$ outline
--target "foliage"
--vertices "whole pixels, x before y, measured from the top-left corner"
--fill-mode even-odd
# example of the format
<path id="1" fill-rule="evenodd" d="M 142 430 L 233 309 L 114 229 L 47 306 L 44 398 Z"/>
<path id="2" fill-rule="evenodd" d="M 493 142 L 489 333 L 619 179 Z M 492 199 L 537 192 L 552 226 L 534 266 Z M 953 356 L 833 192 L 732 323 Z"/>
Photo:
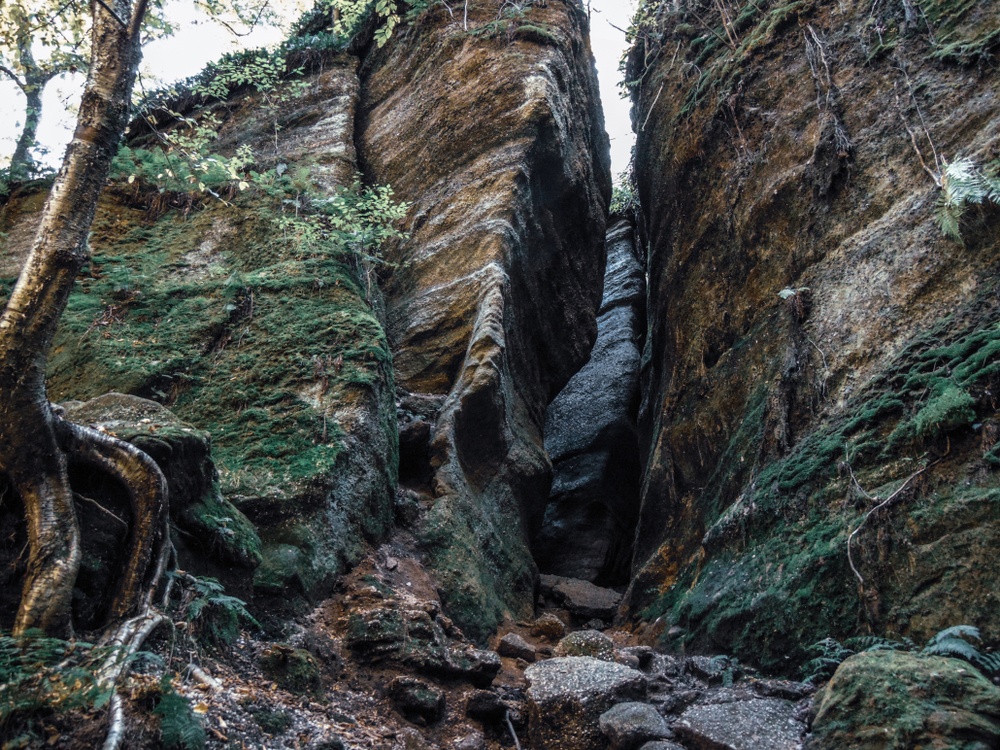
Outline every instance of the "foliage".
<path id="1" fill-rule="evenodd" d="M 81 641 L 69 641 L 46 637 L 40 630 L 29 630 L 22 637 L 0 635 L 0 730 L 8 731 L 16 720 L 19 729 L 31 731 L 32 717 L 45 710 L 64 711 L 75 709 L 100 708 L 108 702 L 112 695 L 112 686 L 100 684 L 95 673 L 111 651 L 107 648 L 97 647 Z"/>
<path id="2" fill-rule="evenodd" d="M 226 594 L 223 585 L 215 578 L 194 576 L 182 571 L 175 571 L 167 574 L 179 585 L 181 591 L 177 605 L 177 612 L 192 626 L 190 631 L 193 636 L 201 636 L 218 646 L 228 645 L 234 642 L 239 634 L 239 624 L 241 620 L 260 628 L 259 622 L 246 610 L 246 604 L 243 600 Z"/>
<path id="3" fill-rule="evenodd" d="M 995 161 L 985 169 L 978 167 L 972 159 L 956 159 L 946 165 L 941 177 L 941 189 L 935 208 L 935 221 L 946 236 L 962 244 L 959 224 L 970 205 L 990 202 L 1000 206 L 1000 161 Z"/>
<path id="4" fill-rule="evenodd" d="M 845 640 L 844 645 L 832 638 L 826 638 L 809 647 L 809 651 L 817 655 L 802 666 L 801 671 L 806 681 L 815 683 L 824 681 L 830 678 L 842 662 L 856 654 L 884 650 L 916 652 L 916 645 L 910 639 L 894 640 L 877 636 L 864 636 Z M 957 625 L 945 629 L 932 636 L 919 654 L 923 656 L 942 656 L 965 660 L 988 677 L 1000 673 L 1000 654 L 991 653 L 983 654 L 965 639 L 981 640 L 979 628 L 967 625 Z"/>
<path id="5" fill-rule="evenodd" d="M 711 668 L 722 676 L 722 683 L 724 687 L 731 687 L 736 679 L 742 672 L 742 668 L 739 661 L 735 656 L 725 655 L 716 655 L 711 658 L 710 663 Z"/>
<path id="6" fill-rule="evenodd" d="M 965 639 L 981 640 L 979 628 L 967 625 L 957 625 L 941 631 L 931 638 L 921 652 L 922 656 L 943 656 L 961 659 L 968 662 L 981 671 L 988 677 L 1000 673 L 1000 654 L 994 653 L 988 653 L 984 654 Z"/>
<path id="7" fill-rule="evenodd" d="M 65 73 L 86 72 L 91 62 L 87 53 L 91 6 L 85 3 L 69 3 L 58 0 L 13 0 L 4 4 L 0 19 L 0 71 L 17 84 L 26 98 L 22 132 L 10 168 L 15 178 L 24 179 L 33 175 L 38 169 L 28 150 L 35 145 L 35 134 L 41 115 L 41 92 L 50 80 Z M 272 18 L 266 2 L 243 2 L 235 0 L 196 0 L 195 7 L 212 18 L 235 17 L 244 26 L 252 26 L 262 18 Z M 165 10 L 165 0 L 152 0 L 143 21 L 143 44 L 171 34 L 178 28 L 169 20 Z"/>
<path id="8" fill-rule="evenodd" d="M 818 683 L 830 678 L 842 662 L 855 654 L 885 650 L 912 651 L 916 646 L 908 639 L 897 641 L 876 636 L 863 636 L 845 640 L 843 645 L 831 636 L 811 645 L 807 651 L 816 655 L 800 668 L 806 682 Z"/>
<path id="9" fill-rule="evenodd" d="M 619 179 L 618 183 L 614 186 L 609 211 L 610 215 L 634 216 L 638 211 L 640 206 L 637 188 L 633 180 L 623 175 Z"/>
<path id="10" fill-rule="evenodd" d="M 171 675 L 164 675 L 160 684 L 161 696 L 152 714 L 160 717 L 160 728 L 162 741 L 166 748 L 185 748 L 185 750 L 199 750 L 205 747 L 206 741 L 205 729 L 190 705 L 189 701 L 174 690 Z"/>

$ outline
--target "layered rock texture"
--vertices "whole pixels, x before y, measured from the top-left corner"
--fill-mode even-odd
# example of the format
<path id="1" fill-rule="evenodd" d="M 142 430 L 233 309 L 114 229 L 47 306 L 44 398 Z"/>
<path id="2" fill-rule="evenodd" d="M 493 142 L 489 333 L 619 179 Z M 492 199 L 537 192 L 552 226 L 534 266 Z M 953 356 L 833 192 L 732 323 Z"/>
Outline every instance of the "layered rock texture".
<path id="1" fill-rule="evenodd" d="M 553 485 L 541 530 L 533 542 L 533 552 L 541 572 L 591 581 L 602 586 L 627 583 L 638 510 L 640 467 L 636 424 L 639 402 L 639 365 L 645 326 L 645 278 L 630 223 L 621 220 L 609 228 L 606 241 L 607 257 L 603 296 L 598 318 L 598 336 L 589 361 L 571 380 L 547 408 L 545 427 L 545 447 L 554 465 Z"/>
<path id="2" fill-rule="evenodd" d="M 633 581 L 621 615 L 672 646 L 717 644 L 776 667 L 825 635 L 851 634 L 861 626 L 923 639 L 959 621 L 980 626 L 989 640 L 1000 636 L 996 616 L 1000 516 L 995 393 L 1000 385 L 997 292 L 998 209 L 994 203 L 969 211 L 960 225 L 963 243 L 944 236 L 934 218 L 945 161 L 963 157 L 983 168 L 998 156 L 996 47 L 1000 4 L 920 0 L 898 4 L 748 2 L 720 17 L 718 4 L 651 3 L 648 25 L 631 53 L 629 78 L 636 81 L 633 115 L 638 135 L 636 170 L 649 275 L 649 327 L 643 358 L 640 428 L 644 469 Z"/>
<path id="3" fill-rule="evenodd" d="M 414 28 L 395 36 L 382 50 L 373 50 L 363 63 L 358 142 L 363 171 L 374 182 L 391 184 L 398 198 L 412 203 L 407 227 L 411 236 L 386 254 L 394 267 L 385 284 L 388 325 L 404 419 L 403 483 L 426 498 L 429 508 L 413 526 L 441 583 L 445 607 L 468 634 L 485 638 L 507 612 L 522 618 L 531 613 L 538 572 L 528 546 L 540 525 L 550 485 L 550 463 L 543 446 L 542 428 L 546 406 L 584 362 L 594 341 L 604 267 L 605 216 L 610 195 L 609 154 L 588 38 L 586 11 L 575 2 L 541 4 L 511 16 L 491 2 L 469 2 L 467 27 L 441 6 L 429 11 Z"/>
<path id="4" fill-rule="evenodd" d="M 297 241 L 294 232 L 275 223 L 285 208 L 258 194 L 196 203 L 190 194 L 163 192 L 141 182 L 123 182 L 104 191 L 92 229 L 92 259 L 68 305 L 50 356 L 48 389 L 51 400 L 87 399 L 112 391 L 154 399 L 201 432 L 206 453 L 210 442 L 219 481 L 212 491 L 222 505 L 198 511 L 197 521 L 185 522 L 183 505 L 171 510 L 184 533 L 178 543 L 195 551 L 228 540 L 246 516 L 253 522 L 263 542 L 223 579 L 236 594 L 280 595 L 282 601 L 311 600 L 328 593 L 335 576 L 385 533 L 393 519 L 397 442 L 391 355 L 375 307 L 379 295 L 354 257 L 330 255 Z M 342 55 L 326 61 L 322 72 L 306 78 L 294 97 L 271 94 L 280 104 L 269 108 L 257 94 L 210 106 L 224 122 L 219 141 L 222 150 L 250 142 L 264 165 L 279 165 L 330 195 L 355 179 L 353 125 L 359 89 L 356 57 Z M 5 237 L 1 301 L 28 247 L 43 194 L 27 188 L 10 197 L 0 215 Z M 157 452 L 154 440 L 151 456 L 170 458 L 170 445 Z M 185 556 L 183 567 L 199 568 Z"/>

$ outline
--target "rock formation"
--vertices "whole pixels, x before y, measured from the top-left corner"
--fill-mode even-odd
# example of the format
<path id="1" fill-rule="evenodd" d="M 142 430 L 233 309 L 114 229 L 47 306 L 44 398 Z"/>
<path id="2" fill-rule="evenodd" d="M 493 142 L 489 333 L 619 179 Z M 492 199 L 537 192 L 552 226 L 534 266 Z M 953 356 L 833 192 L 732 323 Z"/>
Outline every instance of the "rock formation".
<path id="1" fill-rule="evenodd" d="M 638 507 L 640 469 L 636 423 L 638 410 L 640 353 L 645 332 L 645 278 L 630 224 L 622 220 L 610 227 L 606 238 L 607 258 L 603 296 L 598 317 L 598 336 L 588 362 L 547 407 L 545 427 L 545 447 L 553 463 L 553 484 L 542 528 L 532 544 L 533 555 L 543 573 L 587 580 L 602 586 L 623 584 L 628 582 Z"/>
<path id="2" fill-rule="evenodd" d="M 717 7 L 660 13 L 632 50 L 628 78 L 638 81 L 632 114 L 638 137 L 635 163 L 649 276 L 649 323 L 644 354 L 640 427 L 644 474 L 631 589 L 621 612 L 626 620 L 657 625 L 647 632 L 673 646 L 719 644 L 778 668 L 822 636 L 854 633 L 859 625 L 909 634 L 920 642 L 945 626 L 965 621 L 998 638 L 991 593 L 1000 575 L 995 549 L 998 542 L 995 403 L 997 388 L 996 205 L 966 214 L 960 243 L 943 235 L 934 218 L 945 161 L 965 157 L 982 167 L 997 157 L 994 66 L 977 67 L 976 59 L 995 59 L 997 3 L 962 6 L 937 2 L 885 6 L 768 2 L 747 4 L 738 17 L 720 19 Z"/>
<path id="3" fill-rule="evenodd" d="M 363 63 L 358 142 L 363 170 L 372 181 L 392 185 L 397 197 L 410 202 L 409 237 L 386 255 L 395 267 L 385 283 L 388 327 L 398 382 L 407 406 L 419 399 L 433 407 L 404 427 L 404 465 L 417 464 L 403 480 L 434 500 L 415 530 L 442 584 L 445 607 L 469 634 L 483 639 L 507 612 L 522 618 L 531 612 L 538 575 L 528 544 L 539 527 L 550 483 L 550 464 L 541 441 L 545 407 L 585 361 L 594 339 L 604 265 L 605 214 L 610 196 L 609 153 L 587 34 L 587 14 L 578 3 L 559 3 L 530 7 L 493 39 L 488 32 L 498 13 L 491 3 L 469 3 L 469 24 L 480 31 L 470 35 L 440 7 L 411 32 L 370 53 Z"/>

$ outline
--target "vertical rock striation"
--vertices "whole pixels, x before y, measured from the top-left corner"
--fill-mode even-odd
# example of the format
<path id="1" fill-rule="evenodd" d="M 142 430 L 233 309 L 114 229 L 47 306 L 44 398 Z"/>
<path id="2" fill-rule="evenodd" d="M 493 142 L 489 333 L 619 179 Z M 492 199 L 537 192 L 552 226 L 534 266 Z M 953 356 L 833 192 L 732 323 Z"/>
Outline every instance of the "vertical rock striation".
<path id="1" fill-rule="evenodd" d="M 541 572 L 587 580 L 603 586 L 624 584 L 629 578 L 633 539 L 638 512 L 640 466 L 636 423 L 639 401 L 639 377 L 640 355 L 645 328 L 645 274 L 637 254 L 632 225 L 622 221 L 610 227 L 606 238 L 607 258 L 603 297 L 598 318 L 598 335 L 590 360 L 571 380 L 547 408 L 545 427 L 545 446 L 553 463 L 553 484 L 541 531 L 533 542 L 534 555 Z"/>
<path id="2" fill-rule="evenodd" d="M 966 621 L 999 638 L 995 611 L 1000 525 L 996 401 L 1000 370 L 997 295 L 998 210 L 994 203 L 970 210 L 961 226 L 964 244 L 944 236 L 933 219 L 945 160 L 967 157 L 983 168 L 1000 155 L 996 102 L 1000 4 L 927 1 L 882 4 L 749 2 L 720 18 L 721 3 L 651 3 L 651 19 L 631 53 L 629 78 L 636 81 L 637 177 L 649 262 L 649 329 L 644 353 L 640 421 L 644 474 L 632 587 L 620 613 L 676 645 L 724 646 L 777 667 L 825 635 L 851 636 L 859 627 L 925 638 L 944 626 Z"/>
<path id="3" fill-rule="evenodd" d="M 460 19 L 437 6 L 363 62 L 357 146 L 366 177 L 391 186 L 399 199 L 410 201 L 409 239 L 387 253 L 394 267 L 385 285 L 388 324 L 398 383 L 407 393 L 403 401 L 433 406 L 418 421 L 431 427 L 406 431 L 411 455 L 425 455 L 430 465 L 416 488 L 433 496 L 433 506 L 416 529 L 440 580 L 449 613 L 472 635 L 483 638 L 506 613 L 530 613 L 538 574 L 527 544 L 541 520 L 550 481 L 550 465 L 541 440 L 545 406 L 586 360 L 594 338 L 604 264 L 605 213 L 610 197 L 609 152 L 588 38 L 586 13 L 578 2 L 554 2 L 505 17 L 493 2 L 469 2 L 467 30 Z"/>

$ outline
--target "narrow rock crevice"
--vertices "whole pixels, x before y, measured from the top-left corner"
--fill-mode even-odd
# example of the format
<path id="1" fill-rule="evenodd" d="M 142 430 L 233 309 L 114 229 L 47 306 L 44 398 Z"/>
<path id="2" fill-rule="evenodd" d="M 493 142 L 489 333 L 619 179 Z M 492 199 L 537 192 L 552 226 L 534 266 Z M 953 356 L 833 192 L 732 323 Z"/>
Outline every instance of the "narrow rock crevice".
<path id="1" fill-rule="evenodd" d="M 627 585 L 639 507 L 640 467 L 637 425 L 641 353 L 645 327 L 645 275 L 632 224 L 621 220 L 610 227 L 605 240 L 608 258 L 598 322 L 598 336 L 588 362 L 548 406 L 543 439 L 553 465 L 553 483 L 541 530 L 533 540 L 533 554 L 542 573 L 581 579 L 603 586 Z"/>

